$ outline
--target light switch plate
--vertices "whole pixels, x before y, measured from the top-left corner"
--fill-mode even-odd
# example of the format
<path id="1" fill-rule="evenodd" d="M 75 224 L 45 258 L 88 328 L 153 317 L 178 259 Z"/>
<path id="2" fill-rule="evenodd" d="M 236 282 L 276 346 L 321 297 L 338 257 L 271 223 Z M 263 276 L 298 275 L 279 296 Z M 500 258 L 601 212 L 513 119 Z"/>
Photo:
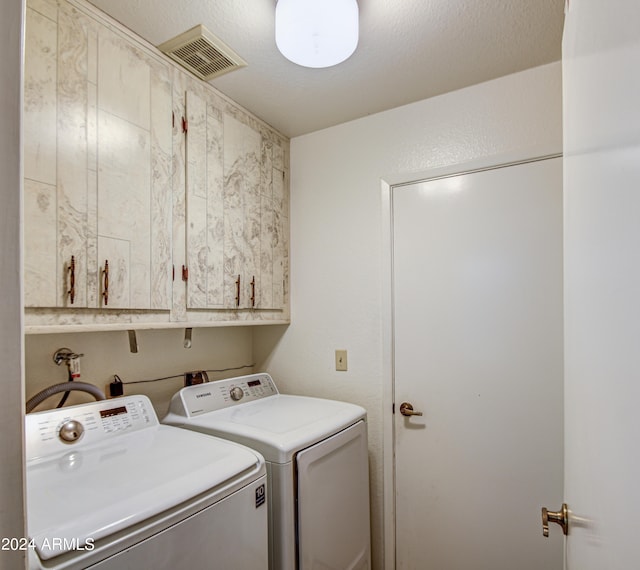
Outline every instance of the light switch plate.
<path id="1" fill-rule="evenodd" d="M 335 350 L 335 359 L 336 371 L 347 371 L 347 350 Z"/>

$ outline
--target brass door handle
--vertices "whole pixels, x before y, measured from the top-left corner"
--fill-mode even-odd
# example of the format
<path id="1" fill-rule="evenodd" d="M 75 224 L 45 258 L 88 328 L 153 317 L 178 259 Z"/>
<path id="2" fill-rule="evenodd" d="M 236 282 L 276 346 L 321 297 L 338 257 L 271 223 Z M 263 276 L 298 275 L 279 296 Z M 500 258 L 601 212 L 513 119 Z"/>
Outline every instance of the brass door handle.
<path id="1" fill-rule="evenodd" d="M 568 535 L 568 508 L 566 503 L 563 503 L 560 511 L 554 512 L 550 511 L 545 507 L 542 508 L 542 515 L 543 537 L 549 537 L 549 521 L 558 524 L 562 527 L 564 535 Z"/>
<path id="2" fill-rule="evenodd" d="M 414 411 L 412 404 L 407 402 L 403 402 L 400 407 L 400 413 L 404 416 L 410 417 L 411 416 L 422 416 L 423 414 L 424 413 L 418 411 Z"/>

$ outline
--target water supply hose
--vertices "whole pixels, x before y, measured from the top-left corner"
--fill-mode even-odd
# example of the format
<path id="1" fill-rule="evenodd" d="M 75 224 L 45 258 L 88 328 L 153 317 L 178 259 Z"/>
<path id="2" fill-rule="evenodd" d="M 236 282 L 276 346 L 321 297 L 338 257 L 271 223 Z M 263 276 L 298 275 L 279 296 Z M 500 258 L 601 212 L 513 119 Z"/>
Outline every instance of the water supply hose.
<path id="1" fill-rule="evenodd" d="M 26 413 L 30 413 L 34 408 L 49 397 L 61 392 L 68 392 L 72 390 L 84 391 L 94 396 L 95 400 L 105 400 L 106 396 L 102 390 L 96 386 L 92 384 L 84 382 L 75 382 L 65 382 L 53 385 L 41 391 L 28 400 L 26 404 Z"/>

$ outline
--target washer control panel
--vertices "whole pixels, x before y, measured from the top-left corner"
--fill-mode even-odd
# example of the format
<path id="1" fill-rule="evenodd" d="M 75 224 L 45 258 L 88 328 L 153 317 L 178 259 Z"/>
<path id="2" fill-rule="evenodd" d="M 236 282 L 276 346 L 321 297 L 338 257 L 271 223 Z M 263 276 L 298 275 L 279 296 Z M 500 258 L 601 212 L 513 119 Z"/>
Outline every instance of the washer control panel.
<path id="1" fill-rule="evenodd" d="M 214 411 L 276 395 L 278 391 L 270 375 L 265 373 L 251 375 L 233 378 L 185 387 L 172 397 L 170 408 L 170 413 L 182 416 L 191 417 L 205 413 Z"/>
<path id="2" fill-rule="evenodd" d="M 160 425 L 150 400 L 146 396 L 135 395 L 27 414 L 25 418 L 25 436 L 27 460 L 59 451 L 63 447 L 72 447 L 98 443 L 102 440 Z"/>

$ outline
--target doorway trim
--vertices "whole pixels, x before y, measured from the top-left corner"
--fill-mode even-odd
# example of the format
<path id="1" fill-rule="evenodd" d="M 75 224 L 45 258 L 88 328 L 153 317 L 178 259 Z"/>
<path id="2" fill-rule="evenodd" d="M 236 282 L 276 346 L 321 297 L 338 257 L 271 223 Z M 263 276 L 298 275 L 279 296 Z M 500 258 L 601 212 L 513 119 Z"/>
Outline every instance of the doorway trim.
<path id="1" fill-rule="evenodd" d="M 528 157 L 523 157 L 521 153 L 510 153 L 497 156 L 485 157 L 471 161 L 427 170 L 422 172 L 394 174 L 380 179 L 381 185 L 382 241 L 382 300 L 381 304 L 382 336 L 382 371 L 383 377 L 382 402 L 383 494 L 383 533 L 384 539 L 383 552 L 384 568 L 388 570 L 396 570 L 396 541 L 395 532 L 396 526 L 395 497 L 396 486 L 395 477 L 395 432 L 392 408 L 394 401 L 394 362 L 393 341 L 394 337 L 393 270 L 393 193 L 395 188 L 439 179 L 508 167 L 562 157 L 562 153 L 529 153 Z"/>

